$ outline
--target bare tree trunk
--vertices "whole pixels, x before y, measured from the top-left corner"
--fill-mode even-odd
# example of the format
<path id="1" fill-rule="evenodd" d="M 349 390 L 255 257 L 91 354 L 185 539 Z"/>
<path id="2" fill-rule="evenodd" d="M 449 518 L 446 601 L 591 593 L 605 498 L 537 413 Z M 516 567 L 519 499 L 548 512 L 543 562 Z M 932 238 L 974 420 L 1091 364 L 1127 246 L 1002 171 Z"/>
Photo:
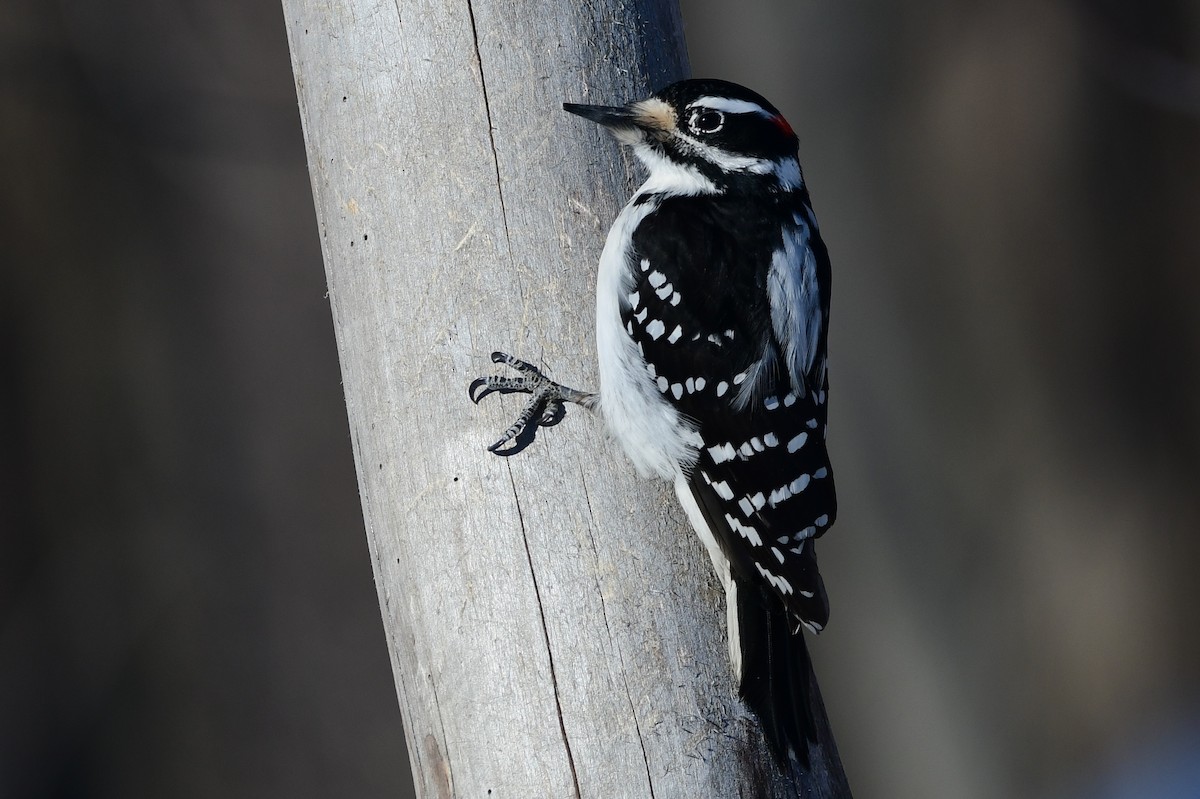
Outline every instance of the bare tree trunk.
<path id="1" fill-rule="evenodd" d="M 722 597 L 706 557 L 666 485 L 637 479 L 596 418 L 576 409 L 517 458 L 496 458 L 484 450 L 522 405 L 521 398 L 472 406 L 465 389 L 473 377 L 493 370 L 486 353 L 498 347 L 542 362 L 550 375 L 569 384 L 595 387 L 593 290 L 595 267 L 608 225 L 634 185 L 631 161 L 599 130 L 560 111 L 562 101 L 621 103 L 684 76 L 688 67 L 674 0 L 602 0 L 545 4 L 526 0 L 388 3 L 371 0 L 284 0 L 368 537 L 418 795 L 445 797 L 723 797 L 791 794 L 775 775 L 755 723 L 736 699 L 724 642 Z"/>

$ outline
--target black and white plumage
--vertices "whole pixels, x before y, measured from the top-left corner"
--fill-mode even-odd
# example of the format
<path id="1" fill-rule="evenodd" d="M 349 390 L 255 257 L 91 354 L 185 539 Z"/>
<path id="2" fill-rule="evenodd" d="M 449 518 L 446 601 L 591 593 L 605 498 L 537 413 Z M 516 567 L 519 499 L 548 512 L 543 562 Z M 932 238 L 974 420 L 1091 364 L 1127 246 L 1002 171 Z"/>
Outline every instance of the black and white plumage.
<path id="1" fill-rule="evenodd" d="M 825 442 L 827 411 L 826 345 L 830 300 L 830 266 L 797 159 L 797 137 L 779 112 L 758 94 L 723 80 L 688 80 L 668 86 L 648 99 L 620 107 L 564 105 L 568 111 L 604 125 L 646 165 L 650 175 L 615 220 L 601 257 L 597 285 L 597 330 L 601 391 L 592 395 L 557 386 L 525 364 L 506 361 L 527 373 L 524 378 L 486 378 L 472 389 L 540 391 L 519 424 L 554 415 L 566 400 L 596 408 L 639 472 L 671 480 L 689 519 L 705 544 L 727 593 L 730 658 L 743 696 L 762 721 L 766 735 L 779 760 L 807 761 L 813 746 L 833 744 L 817 740 L 825 720 L 799 627 L 820 631 L 828 620 L 828 605 L 813 542 L 834 523 L 837 502 Z M 521 431 L 511 429 L 496 447 Z"/>

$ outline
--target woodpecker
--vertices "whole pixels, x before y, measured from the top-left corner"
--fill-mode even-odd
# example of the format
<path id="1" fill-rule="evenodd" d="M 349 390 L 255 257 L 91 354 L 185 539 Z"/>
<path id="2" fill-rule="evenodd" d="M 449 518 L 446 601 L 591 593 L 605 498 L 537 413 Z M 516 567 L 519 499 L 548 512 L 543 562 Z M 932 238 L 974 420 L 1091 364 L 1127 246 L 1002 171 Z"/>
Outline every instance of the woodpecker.
<path id="1" fill-rule="evenodd" d="M 741 695 L 762 722 L 766 739 L 779 762 L 806 761 L 825 721 L 800 627 L 818 632 L 828 623 L 828 601 L 816 559 L 815 540 L 829 530 L 837 515 L 834 482 L 826 446 L 828 384 L 826 350 L 830 305 L 830 265 L 798 160 L 798 138 L 780 112 L 759 94 L 729 82 L 711 79 L 676 82 L 642 100 L 618 107 L 564 103 L 564 110 L 604 126 L 635 155 L 650 173 L 611 227 L 599 264 L 596 307 L 600 392 L 580 391 L 555 383 L 530 364 L 501 352 L 492 359 L 517 369 L 519 377 L 480 377 L 469 389 L 474 402 L 495 391 L 531 393 L 529 405 L 491 450 L 495 452 L 539 425 L 557 422 L 567 401 L 598 411 L 638 472 L 670 480 L 692 526 L 704 543 L 726 593 L 730 661 Z"/>

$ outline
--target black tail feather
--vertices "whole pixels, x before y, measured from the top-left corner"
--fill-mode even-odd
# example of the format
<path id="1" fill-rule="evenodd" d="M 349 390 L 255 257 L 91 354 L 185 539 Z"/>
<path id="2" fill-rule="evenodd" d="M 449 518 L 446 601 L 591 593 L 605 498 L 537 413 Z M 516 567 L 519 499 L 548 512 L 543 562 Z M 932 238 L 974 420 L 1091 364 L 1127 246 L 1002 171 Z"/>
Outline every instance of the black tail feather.
<path id="1" fill-rule="evenodd" d="M 822 700 L 803 634 L 796 629 L 799 625 L 779 599 L 758 586 L 738 581 L 738 617 L 742 657 L 741 696 L 760 720 L 767 742 L 783 772 L 794 775 L 798 784 L 806 789 L 805 795 L 820 799 L 848 799 L 851 795 Z"/>

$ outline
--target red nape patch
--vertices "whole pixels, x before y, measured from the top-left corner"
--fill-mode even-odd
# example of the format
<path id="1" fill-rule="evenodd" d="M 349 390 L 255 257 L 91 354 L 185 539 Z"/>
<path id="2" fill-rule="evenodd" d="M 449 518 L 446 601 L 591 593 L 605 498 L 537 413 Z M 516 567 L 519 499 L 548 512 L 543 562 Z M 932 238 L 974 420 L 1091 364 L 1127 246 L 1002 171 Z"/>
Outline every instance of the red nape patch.
<path id="1" fill-rule="evenodd" d="M 793 137 L 796 135 L 787 120 L 781 115 L 775 115 L 770 118 L 772 122 L 786 134 Z"/>

